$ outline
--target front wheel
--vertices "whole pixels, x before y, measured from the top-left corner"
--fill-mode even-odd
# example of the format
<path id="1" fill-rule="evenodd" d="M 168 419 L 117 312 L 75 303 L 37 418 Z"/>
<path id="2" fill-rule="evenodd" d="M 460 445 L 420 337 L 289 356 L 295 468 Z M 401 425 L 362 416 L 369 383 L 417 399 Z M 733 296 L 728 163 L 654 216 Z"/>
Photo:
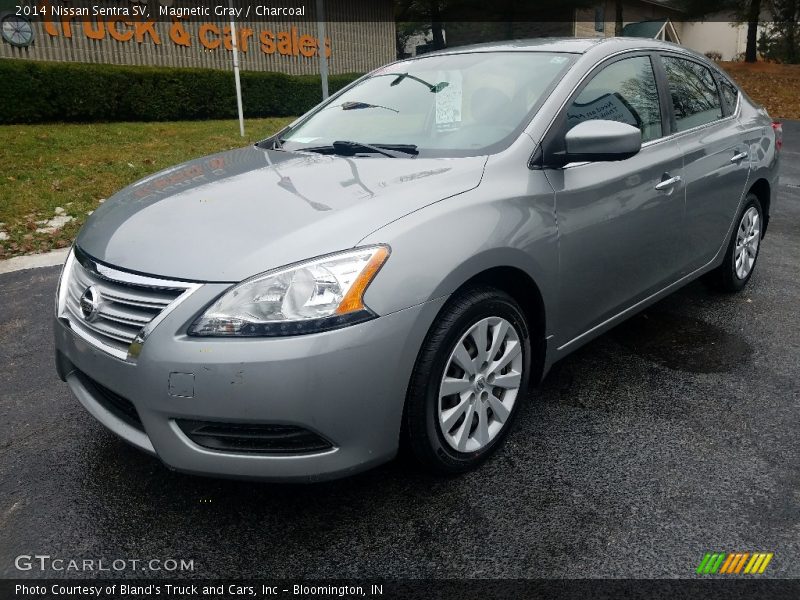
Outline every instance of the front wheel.
<path id="1" fill-rule="evenodd" d="M 416 363 L 410 384 L 406 410 L 406 432 L 410 448 L 418 460 L 431 470 L 441 473 L 460 473 L 475 467 L 492 454 L 501 444 L 527 392 L 531 363 L 530 336 L 523 312 L 512 296 L 491 287 L 481 287 L 469 290 L 451 299 L 442 311 L 427 336 Z"/>
<path id="2" fill-rule="evenodd" d="M 730 241 L 723 263 L 716 269 L 709 274 L 710 281 L 721 291 L 732 292 L 737 292 L 743 289 L 752 275 L 757 261 L 763 229 L 763 213 L 761 203 L 755 194 L 749 193 L 738 217 L 737 226 Z"/>

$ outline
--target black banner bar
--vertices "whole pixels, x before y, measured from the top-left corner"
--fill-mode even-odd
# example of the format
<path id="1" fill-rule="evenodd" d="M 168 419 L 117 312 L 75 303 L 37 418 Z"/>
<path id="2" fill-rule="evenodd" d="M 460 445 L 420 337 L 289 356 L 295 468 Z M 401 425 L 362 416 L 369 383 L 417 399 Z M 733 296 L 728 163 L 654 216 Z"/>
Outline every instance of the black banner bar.
<path id="1" fill-rule="evenodd" d="M 59 579 L 0 579 L 0 598 L 7 600 L 24 598 L 126 600 L 150 599 L 169 600 L 211 599 L 220 600 L 251 598 L 261 600 L 279 598 L 327 600 L 368 598 L 386 600 L 402 599 L 415 600 L 506 600 L 514 598 L 536 598 L 558 600 L 626 599 L 671 600 L 696 598 L 766 600 L 795 600 L 800 597 L 800 580 L 752 579 L 742 576 L 686 580 L 452 580 L 241 580 L 177 579 L 173 580 Z"/>
<path id="2" fill-rule="evenodd" d="M 171 22 L 202 22 L 231 21 L 257 23 L 316 22 L 316 0 L 191 0 L 0 0 L 0 14 L 10 13 L 26 18 L 45 21 L 86 21 L 109 20 Z M 513 23 L 557 23 L 592 22 L 599 18 L 605 21 L 614 21 L 616 15 L 597 12 L 599 4 L 586 0 L 444 0 L 431 1 L 358 0 L 324 0 L 324 20 L 328 22 L 433 22 L 445 24 L 454 22 Z M 635 20 L 708 21 L 738 21 L 742 16 L 731 12 L 730 2 L 710 0 L 700 4 L 685 0 L 674 0 L 670 2 L 644 2 L 634 10 Z"/>

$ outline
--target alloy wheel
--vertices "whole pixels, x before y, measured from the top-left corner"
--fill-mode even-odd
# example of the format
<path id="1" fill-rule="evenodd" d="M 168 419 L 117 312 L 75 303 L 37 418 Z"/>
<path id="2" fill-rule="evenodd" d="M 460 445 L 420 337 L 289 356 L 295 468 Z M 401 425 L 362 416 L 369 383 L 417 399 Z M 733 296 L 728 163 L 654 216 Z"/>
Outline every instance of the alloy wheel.
<path id="1" fill-rule="evenodd" d="M 734 257 L 735 262 L 734 266 L 736 275 L 740 280 L 746 279 L 752 270 L 757 256 L 761 236 L 760 217 L 757 207 L 751 206 L 743 215 L 738 228 Z"/>
<path id="2" fill-rule="evenodd" d="M 519 334 L 510 322 L 500 317 L 488 317 L 477 322 L 461 337 L 448 359 L 439 391 L 438 418 L 440 429 L 446 442 L 455 450 L 466 453 L 478 451 L 490 443 L 504 427 L 519 393 L 522 380 L 523 358 Z"/>

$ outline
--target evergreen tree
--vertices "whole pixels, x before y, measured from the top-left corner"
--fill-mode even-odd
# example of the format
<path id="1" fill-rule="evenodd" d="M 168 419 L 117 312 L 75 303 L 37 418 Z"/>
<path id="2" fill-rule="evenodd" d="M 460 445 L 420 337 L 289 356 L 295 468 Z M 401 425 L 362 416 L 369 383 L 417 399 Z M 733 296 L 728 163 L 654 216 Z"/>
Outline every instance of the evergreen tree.
<path id="1" fill-rule="evenodd" d="M 800 0 L 771 0 L 770 5 L 772 20 L 759 40 L 759 51 L 768 59 L 786 63 L 796 64 L 800 62 L 800 18 Z"/>

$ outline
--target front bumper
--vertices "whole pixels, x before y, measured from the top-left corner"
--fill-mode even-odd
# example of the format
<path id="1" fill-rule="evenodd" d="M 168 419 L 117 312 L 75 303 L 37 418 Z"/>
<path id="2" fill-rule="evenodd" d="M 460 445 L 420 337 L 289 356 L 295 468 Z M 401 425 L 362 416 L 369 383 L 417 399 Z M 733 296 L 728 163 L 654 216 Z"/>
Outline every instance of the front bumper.
<path id="1" fill-rule="evenodd" d="M 311 481 L 347 476 L 391 459 L 397 452 L 405 393 L 418 350 L 444 299 L 436 300 L 340 330 L 298 337 L 253 339 L 196 338 L 185 335 L 186 325 L 226 286 L 209 284 L 198 289 L 152 331 L 135 362 L 120 360 L 100 350 L 73 333 L 59 318 L 54 322 L 57 371 L 86 409 L 107 428 L 138 448 L 155 455 L 173 469 L 197 474 L 283 481 Z M 211 450 L 193 443 L 176 423 L 178 419 L 259 424 L 292 425 L 302 427 L 331 441 L 333 448 L 309 454 L 243 453 Z M 134 404 L 143 427 L 132 425 L 102 403 L 90 379 Z"/>

